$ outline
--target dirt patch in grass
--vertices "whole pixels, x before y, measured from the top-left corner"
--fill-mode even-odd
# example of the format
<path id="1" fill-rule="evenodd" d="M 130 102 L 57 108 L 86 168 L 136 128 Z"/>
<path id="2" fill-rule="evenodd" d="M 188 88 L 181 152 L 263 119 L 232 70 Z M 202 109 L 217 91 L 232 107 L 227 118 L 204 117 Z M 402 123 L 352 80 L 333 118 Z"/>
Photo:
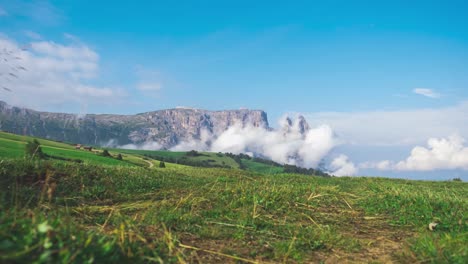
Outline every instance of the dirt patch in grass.
<path id="1" fill-rule="evenodd" d="M 355 211 L 349 211 L 344 213 L 351 217 L 345 217 L 344 222 L 342 216 L 338 216 L 343 224 L 339 230 L 340 234 L 358 241 L 361 248 L 352 251 L 344 250 L 340 248 L 333 248 L 328 251 L 317 251 L 310 260 L 313 262 L 336 263 L 392 263 L 399 262 L 402 252 L 406 250 L 407 246 L 405 241 L 414 236 L 414 233 L 407 229 L 390 225 L 385 217 L 371 217 L 365 216 L 363 212 Z"/>
<path id="2" fill-rule="evenodd" d="M 340 219 L 342 225 L 338 227 L 337 234 L 354 240 L 358 242 L 360 246 L 352 249 L 346 248 L 346 245 L 338 245 L 321 249 L 311 250 L 309 254 L 304 254 L 305 257 L 299 261 L 290 258 L 284 259 L 275 259 L 270 257 L 274 255 L 274 248 L 267 243 L 263 243 L 258 239 L 251 237 L 247 237 L 243 240 L 235 239 L 206 239 L 193 234 L 183 234 L 178 238 L 189 263 L 265 263 L 278 262 L 294 263 L 298 262 L 309 263 L 393 263 L 400 262 L 401 258 L 402 252 L 406 250 L 406 240 L 415 235 L 408 229 L 391 226 L 384 217 L 367 217 L 363 212 L 353 210 L 345 211 L 341 211 L 329 208 L 322 208 L 323 212 Z M 257 252 L 253 256 L 252 252 Z"/>

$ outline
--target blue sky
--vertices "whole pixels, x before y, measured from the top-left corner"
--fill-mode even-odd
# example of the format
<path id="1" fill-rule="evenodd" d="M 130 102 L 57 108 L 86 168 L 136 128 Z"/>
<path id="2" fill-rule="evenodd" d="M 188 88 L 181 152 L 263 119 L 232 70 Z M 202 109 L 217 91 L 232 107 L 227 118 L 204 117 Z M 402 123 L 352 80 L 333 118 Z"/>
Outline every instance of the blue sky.
<path id="1" fill-rule="evenodd" d="M 468 5 L 465 1 L 293 1 L 287 5 L 285 1 L 142 1 L 138 2 L 116 1 L 111 4 L 106 1 L 32 1 L 0 0 L 0 33 L 14 45 L 42 42 L 56 44 L 71 52 L 85 52 L 89 49 L 94 54 L 87 60 L 73 58 L 73 69 L 80 69 L 65 78 L 58 74 L 52 79 L 67 83 L 76 83 L 84 86 L 74 96 L 50 99 L 52 90 L 37 91 L 37 96 L 45 95 L 43 101 L 26 99 L 29 90 L 17 87 L 17 95 L 0 94 L 8 102 L 51 111 L 80 112 L 134 113 L 179 106 L 187 106 L 209 109 L 236 109 L 242 107 L 266 110 L 272 123 L 286 112 L 303 113 L 315 118 L 318 113 L 332 113 L 351 114 L 383 112 L 397 115 L 402 111 L 418 111 L 456 108 L 468 100 Z M 468 138 L 464 125 L 454 125 L 448 129 L 420 137 L 407 145 L 405 150 L 395 150 L 403 159 L 416 144 L 424 145 L 429 137 L 447 137 L 455 133 Z M 33 52 L 44 52 L 38 56 L 58 56 L 36 46 L 32 45 Z M 325 123 L 337 123 L 336 114 L 329 120 L 320 120 Z M 83 101 L 72 99 L 81 95 L 91 97 Z M 402 125 L 396 124 L 391 129 L 401 129 Z"/>

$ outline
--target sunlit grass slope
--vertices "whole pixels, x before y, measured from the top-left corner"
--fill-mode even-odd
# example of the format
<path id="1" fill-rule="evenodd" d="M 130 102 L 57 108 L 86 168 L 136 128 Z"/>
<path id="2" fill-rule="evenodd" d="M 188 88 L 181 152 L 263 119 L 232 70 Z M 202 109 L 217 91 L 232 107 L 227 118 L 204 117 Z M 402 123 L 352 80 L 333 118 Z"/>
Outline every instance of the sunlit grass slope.
<path id="1" fill-rule="evenodd" d="M 186 152 L 179 152 L 160 150 L 141 150 L 119 149 L 114 149 L 114 151 L 136 155 L 144 156 L 159 160 L 171 160 L 175 163 L 184 163 L 183 159 L 189 162 L 198 163 L 200 164 L 204 161 L 203 166 L 210 167 L 217 167 L 240 168 L 239 163 L 224 153 L 200 152 L 199 155 L 191 156 Z M 282 167 L 266 164 L 247 159 L 241 159 L 242 164 L 244 169 L 253 172 L 271 174 L 281 173 L 285 170 Z"/>
<path id="2" fill-rule="evenodd" d="M 40 142 L 43 152 L 54 157 L 64 158 L 68 159 L 79 160 L 86 163 L 101 165 L 138 166 L 148 166 L 148 164 L 140 157 L 125 154 L 123 160 L 118 160 L 114 158 L 104 157 L 97 154 L 103 150 L 97 149 L 97 153 L 84 150 L 76 150 L 74 145 L 43 139 L 17 135 L 4 132 L 0 132 L 0 158 L 22 158 L 25 154 L 25 146 L 27 142 L 36 139 Z M 112 155 L 116 156 L 119 152 L 111 152 Z"/>
<path id="3" fill-rule="evenodd" d="M 161 169 L 85 164 L 57 161 L 31 161 L 23 159 L 3 159 L 0 163 L 0 262 L 40 263 L 61 262 L 71 263 L 146 262 L 169 263 L 305 263 L 327 261 L 331 263 L 356 262 L 386 263 L 390 262 L 419 263 L 466 263 L 468 259 L 468 184 L 458 182 L 427 182 L 372 178 L 327 178 L 288 174 L 267 175 L 257 174 L 235 169 L 177 167 Z M 438 228 L 431 232 L 427 225 L 432 222 L 439 222 Z"/>

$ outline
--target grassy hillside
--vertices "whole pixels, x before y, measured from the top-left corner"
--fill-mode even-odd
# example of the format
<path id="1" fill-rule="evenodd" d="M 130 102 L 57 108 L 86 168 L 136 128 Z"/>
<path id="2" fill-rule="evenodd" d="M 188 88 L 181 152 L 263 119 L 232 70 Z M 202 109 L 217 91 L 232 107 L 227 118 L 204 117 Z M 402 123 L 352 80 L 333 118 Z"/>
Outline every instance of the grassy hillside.
<path id="1" fill-rule="evenodd" d="M 284 172 L 284 169 L 281 167 L 266 164 L 247 159 L 242 159 L 242 163 L 248 171 L 256 172 L 258 173 L 275 174 Z"/>
<path id="2" fill-rule="evenodd" d="M 371 178 L 328 178 L 286 174 L 270 175 L 252 174 L 241 170 L 182 167 L 161 169 L 131 168 L 60 162 L 33 162 L 22 160 L 1 160 L 0 179 L 0 262 L 67 262 L 82 263 L 92 260 L 97 263 L 114 262 L 206 263 L 315 262 L 363 262 L 386 263 L 390 261 L 436 263 L 465 263 L 468 259 L 468 184 L 456 182 L 425 182 Z M 437 230 L 431 231 L 426 227 L 433 221 L 440 222 Z"/>
<path id="3" fill-rule="evenodd" d="M 207 167 L 240 168 L 242 163 L 242 168 L 248 171 L 260 173 L 273 174 L 284 172 L 284 168 L 280 166 L 262 163 L 249 159 L 242 158 L 237 161 L 234 158 L 223 153 L 219 153 L 201 152 L 196 155 L 192 155 L 188 152 L 178 152 L 159 150 L 155 151 L 147 150 L 138 150 L 114 149 L 114 151 L 147 157 L 157 160 L 171 161 L 173 163 L 186 164 L 194 166 Z"/>
<path id="4" fill-rule="evenodd" d="M 197 166 L 202 167 L 220 167 L 235 168 L 239 168 L 239 164 L 233 159 L 221 153 L 199 152 L 195 155 L 190 155 L 190 152 L 178 152 L 159 150 L 152 151 L 150 150 L 136 150 L 118 149 L 113 150 L 134 155 L 138 155 L 147 157 L 158 160 L 169 161 L 173 163 L 185 164 Z"/>
<path id="5" fill-rule="evenodd" d="M 246 159 L 241 160 L 249 171 L 232 168 L 199 168 L 166 162 L 166 168 L 158 168 L 159 162 L 143 156 L 156 153 L 132 150 L 110 150 L 112 156 L 123 152 L 123 161 L 74 148 L 64 143 L 40 140 L 45 153 L 58 157 L 80 159 L 82 163 L 55 160 L 24 159 L 24 147 L 29 138 L 0 132 L 0 263 L 111 263 L 120 262 L 143 263 L 279 263 L 341 262 L 364 263 L 412 262 L 419 263 L 468 263 L 468 184 L 461 182 L 430 182 L 358 177 L 348 178 L 318 177 L 281 173 L 281 167 Z M 191 159 L 212 159 L 219 164 L 227 164 L 229 159 L 238 164 L 230 155 L 211 153 L 198 153 L 202 155 L 189 155 Z M 157 155 L 169 155 L 180 158 L 186 157 L 188 153 L 159 151 Z M 439 224 L 435 230 L 429 230 L 428 225 L 434 222 Z"/>
<path id="6" fill-rule="evenodd" d="M 115 157 L 119 153 L 123 154 L 123 161 L 96 155 L 96 153 L 83 150 L 76 150 L 74 146 L 66 143 L 52 141 L 39 138 L 36 138 L 41 144 L 44 153 L 69 159 L 75 159 L 92 164 L 99 164 L 129 166 L 135 165 L 140 166 L 148 166 L 149 163 L 158 166 L 160 160 L 164 160 L 170 166 L 174 167 L 175 163 L 204 167 L 240 168 L 240 164 L 233 158 L 221 153 L 200 152 L 196 155 L 189 155 L 189 152 L 178 152 L 159 150 L 160 151 L 142 150 L 116 149 L 110 149 L 110 153 Z M 0 157 L 19 158 L 24 157 L 24 147 L 27 142 L 33 140 L 33 137 L 23 136 L 4 132 L 0 132 Z M 271 174 L 283 172 L 282 167 L 273 166 L 250 160 L 242 159 L 242 163 L 245 169 L 249 171 L 261 173 L 269 173 Z M 101 152 L 103 149 L 95 148 L 96 152 Z"/>
<path id="7" fill-rule="evenodd" d="M 76 150 L 74 146 L 69 144 L 37 138 L 36 139 L 40 142 L 43 152 L 53 157 L 55 156 L 68 159 L 79 160 L 86 163 L 101 165 L 135 166 L 148 166 L 148 163 L 144 161 L 141 157 L 130 155 L 124 155 L 123 160 L 118 160 L 114 158 L 105 157 L 98 155 L 102 150 L 96 148 L 96 152 L 92 152 L 84 150 Z M 4 132 L 0 132 L 0 157 L 15 158 L 20 158 L 24 157 L 25 153 L 24 149 L 27 142 L 33 140 L 33 137 L 21 136 Z M 110 152 L 115 157 L 119 152 Z"/>
<path id="8" fill-rule="evenodd" d="M 5 141 L 8 140 L 12 141 L 25 142 L 31 140 L 32 137 L 27 136 L 23 136 L 5 132 L 0 132 L 0 139 Z M 72 145 L 60 142 L 53 141 L 40 138 L 36 138 L 41 144 L 42 145 L 46 146 L 62 148 L 67 149 L 74 149 L 74 146 Z"/>
<path id="9" fill-rule="evenodd" d="M 148 155 L 152 155 L 167 158 L 180 158 L 186 155 L 186 152 L 165 151 L 163 150 L 144 150 L 124 149 L 115 149 L 115 151 L 120 151 L 123 153 L 133 154 L 138 155 L 143 155 L 141 156 Z"/>

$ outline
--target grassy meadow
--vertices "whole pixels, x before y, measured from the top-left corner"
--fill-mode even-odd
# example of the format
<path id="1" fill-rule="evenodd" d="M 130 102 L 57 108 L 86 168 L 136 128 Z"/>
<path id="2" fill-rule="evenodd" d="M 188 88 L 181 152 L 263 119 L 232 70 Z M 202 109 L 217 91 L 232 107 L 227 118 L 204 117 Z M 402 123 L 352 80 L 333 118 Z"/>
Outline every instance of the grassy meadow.
<path id="1" fill-rule="evenodd" d="M 250 163 L 248 171 L 235 168 L 203 168 L 167 163 L 165 168 L 158 168 L 159 161 L 149 159 L 137 151 L 111 150 L 112 155 L 123 153 L 123 161 L 75 149 L 71 145 L 43 140 L 40 144 L 46 154 L 82 159 L 82 163 L 51 159 L 45 160 L 24 158 L 24 144 L 29 138 L 16 138 L 12 134 L 0 133 L 0 263 L 204 263 L 468 263 L 468 184 L 461 182 L 436 182 L 357 177 L 319 177 L 285 173 Z M 439 223 L 434 231 L 429 230 L 428 224 Z M 222 158 L 211 152 L 209 159 Z"/>
<path id="2" fill-rule="evenodd" d="M 275 174 L 284 172 L 284 168 L 276 165 L 267 164 L 249 159 L 242 158 L 237 161 L 232 157 L 223 153 L 200 152 L 196 155 L 190 155 L 189 152 L 178 152 L 163 150 L 152 151 L 150 150 L 115 149 L 114 149 L 113 150 L 114 152 L 118 152 L 149 158 L 158 161 L 162 160 L 168 162 L 178 164 L 191 164 L 203 167 L 213 167 L 241 169 L 251 172 L 267 174 Z M 242 164 L 242 169 L 240 165 L 240 164 Z"/>
<path id="3" fill-rule="evenodd" d="M 140 157 L 133 155 L 125 155 L 123 160 L 112 159 L 98 155 L 103 149 L 96 148 L 92 151 L 80 150 L 76 150 L 74 145 L 65 143 L 36 138 L 40 143 L 43 152 L 54 157 L 60 157 L 62 158 L 79 160 L 85 163 L 99 165 L 133 166 L 148 166 L 146 162 Z M 24 148 L 27 142 L 34 139 L 30 137 L 17 135 L 4 132 L 0 132 L 0 157 L 5 158 L 24 158 L 25 154 Z M 115 156 L 121 152 L 115 151 L 111 151 L 110 153 Z"/>

